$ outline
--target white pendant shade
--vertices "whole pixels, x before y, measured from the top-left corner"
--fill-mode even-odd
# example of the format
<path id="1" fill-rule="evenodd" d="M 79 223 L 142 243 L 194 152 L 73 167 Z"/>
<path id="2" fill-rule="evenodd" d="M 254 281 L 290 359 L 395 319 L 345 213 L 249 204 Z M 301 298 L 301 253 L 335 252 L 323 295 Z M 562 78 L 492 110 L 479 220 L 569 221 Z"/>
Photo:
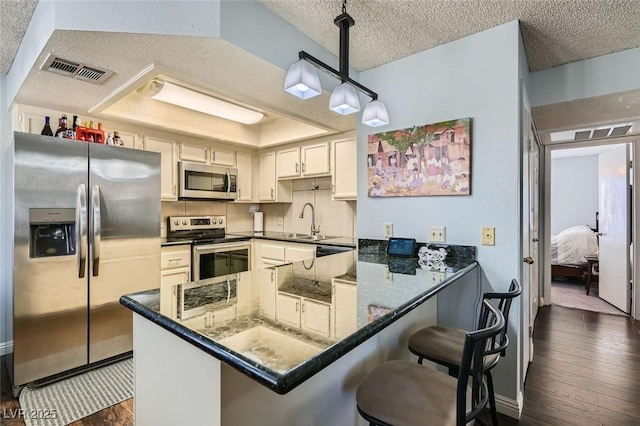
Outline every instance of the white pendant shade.
<path id="1" fill-rule="evenodd" d="M 285 77 L 284 88 L 285 91 L 302 99 L 307 99 L 321 94 L 322 89 L 317 71 L 313 65 L 306 61 L 301 59 L 290 66 Z"/>
<path id="2" fill-rule="evenodd" d="M 175 84 L 157 79 L 153 79 L 149 84 L 138 90 L 139 93 L 160 101 L 230 120 L 245 124 L 253 124 L 257 123 L 263 119 L 265 115 L 261 112 L 240 106 Z"/>
<path id="3" fill-rule="evenodd" d="M 387 111 L 385 105 L 381 102 L 377 100 L 373 100 L 367 104 L 363 112 L 362 119 L 362 123 L 372 127 L 377 127 L 389 124 L 389 119 Z"/>
<path id="4" fill-rule="evenodd" d="M 330 109 L 333 111 L 343 115 L 346 115 L 360 111 L 360 102 L 356 91 L 349 83 L 342 83 L 335 87 L 331 95 L 330 102 Z"/>

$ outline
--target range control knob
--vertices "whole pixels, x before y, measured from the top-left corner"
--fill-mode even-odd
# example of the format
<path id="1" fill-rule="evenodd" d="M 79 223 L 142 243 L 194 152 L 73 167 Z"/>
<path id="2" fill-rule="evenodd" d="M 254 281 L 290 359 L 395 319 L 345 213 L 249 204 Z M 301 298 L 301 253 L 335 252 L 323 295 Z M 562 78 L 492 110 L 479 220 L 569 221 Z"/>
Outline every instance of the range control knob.
<path id="1" fill-rule="evenodd" d="M 219 217 L 219 224 L 222 225 L 223 225 L 223 220 L 225 220 L 221 217 L 220 219 Z"/>
<path id="2" fill-rule="evenodd" d="M 182 224 L 186 226 L 188 222 L 187 221 L 185 218 L 183 221 L 182 219 Z"/>
<path id="3" fill-rule="evenodd" d="M 217 218 L 214 217 L 212 221 L 214 225 L 217 224 Z"/>
<path id="4" fill-rule="evenodd" d="M 175 219 L 173 223 L 175 224 L 173 225 L 179 225 L 179 220 Z"/>

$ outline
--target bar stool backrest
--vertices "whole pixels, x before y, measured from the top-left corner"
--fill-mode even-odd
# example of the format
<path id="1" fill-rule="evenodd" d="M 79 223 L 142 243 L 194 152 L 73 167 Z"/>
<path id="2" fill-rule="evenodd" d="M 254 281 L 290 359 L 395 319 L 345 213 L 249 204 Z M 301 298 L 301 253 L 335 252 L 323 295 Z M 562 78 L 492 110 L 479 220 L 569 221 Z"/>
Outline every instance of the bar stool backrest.
<path id="1" fill-rule="evenodd" d="M 488 391 L 484 375 L 485 370 L 484 359 L 492 349 L 491 341 L 503 331 L 506 325 L 506 321 L 500 309 L 496 308 L 489 300 L 484 298 L 481 309 L 481 317 L 485 318 L 485 327 L 472 332 L 467 332 L 458 376 L 456 410 L 457 424 L 461 426 L 476 418 L 486 405 L 488 400 Z M 471 410 L 467 412 L 467 395 L 470 377 L 471 379 Z"/>
<path id="2" fill-rule="evenodd" d="M 491 343 L 492 349 L 487 355 L 498 353 L 502 356 L 504 356 L 509 343 L 509 339 L 507 333 L 510 308 L 513 300 L 520 295 L 522 291 L 522 287 L 516 279 L 512 279 L 510 286 L 508 291 L 503 293 L 495 292 L 485 292 L 482 299 L 487 300 L 498 301 L 498 308 L 502 313 L 505 319 L 505 325 L 499 336 L 497 336 L 497 344 L 495 339 Z M 485 317 L 486 311 L 485 313 L 481 312 L 479 319 L 478 329 L 484 328 L 487 320 Z"/>

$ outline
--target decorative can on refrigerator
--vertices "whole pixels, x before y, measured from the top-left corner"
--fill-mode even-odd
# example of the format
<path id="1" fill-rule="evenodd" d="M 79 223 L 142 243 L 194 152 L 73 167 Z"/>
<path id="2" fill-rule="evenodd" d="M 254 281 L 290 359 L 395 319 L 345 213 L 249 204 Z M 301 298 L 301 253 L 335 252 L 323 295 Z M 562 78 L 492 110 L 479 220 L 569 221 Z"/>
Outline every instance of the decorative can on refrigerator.
<path id="1" fill-rule="evenodd" d="M 25 384 L 126 354 L 132 350 L 132 313 L 118 304 L 121 295 L 160 287 L 160 155 L 156 153 L 22 133 L 14 133 L 14 220 L 13 331 L 14 351 L 9 370 L 14 390 Z"/>

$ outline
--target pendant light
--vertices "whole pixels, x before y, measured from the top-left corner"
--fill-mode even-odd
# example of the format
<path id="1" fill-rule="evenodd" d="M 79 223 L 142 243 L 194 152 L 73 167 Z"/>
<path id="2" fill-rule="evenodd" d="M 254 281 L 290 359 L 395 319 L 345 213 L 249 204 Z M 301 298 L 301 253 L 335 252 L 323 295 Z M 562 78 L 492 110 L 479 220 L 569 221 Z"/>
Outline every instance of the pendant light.
<path id="1" fill-rule="evenodd" d="M 302 99 L 307 99 L 320 94 L 321 90 L 320 82 L 315 67 L 340 80 L 340 84 L 335 87 L 331 95 L 329 108 L 333 111 L 343 115 L 350 114 L 360 111 L 360 103 L 357 89 L 369 96 L 372 100 L 366 105 L 362 118 L 362 123 L 374 127 L 390 124 L 386 108 L 382 102 L 378 100 L 378 94 L 350 78 L 348 74 L 349 64 L 349 28 L 356 23 L 346 11 L 346 0 L 342 0 L 342 13 L 334 19 L 334 24 L 340 28 L 340 44 L 339 71 L 333 68 L 304 51 L 299 51 L 299 60 L 290 66 L 285 77 L 284 90 Z"/>

